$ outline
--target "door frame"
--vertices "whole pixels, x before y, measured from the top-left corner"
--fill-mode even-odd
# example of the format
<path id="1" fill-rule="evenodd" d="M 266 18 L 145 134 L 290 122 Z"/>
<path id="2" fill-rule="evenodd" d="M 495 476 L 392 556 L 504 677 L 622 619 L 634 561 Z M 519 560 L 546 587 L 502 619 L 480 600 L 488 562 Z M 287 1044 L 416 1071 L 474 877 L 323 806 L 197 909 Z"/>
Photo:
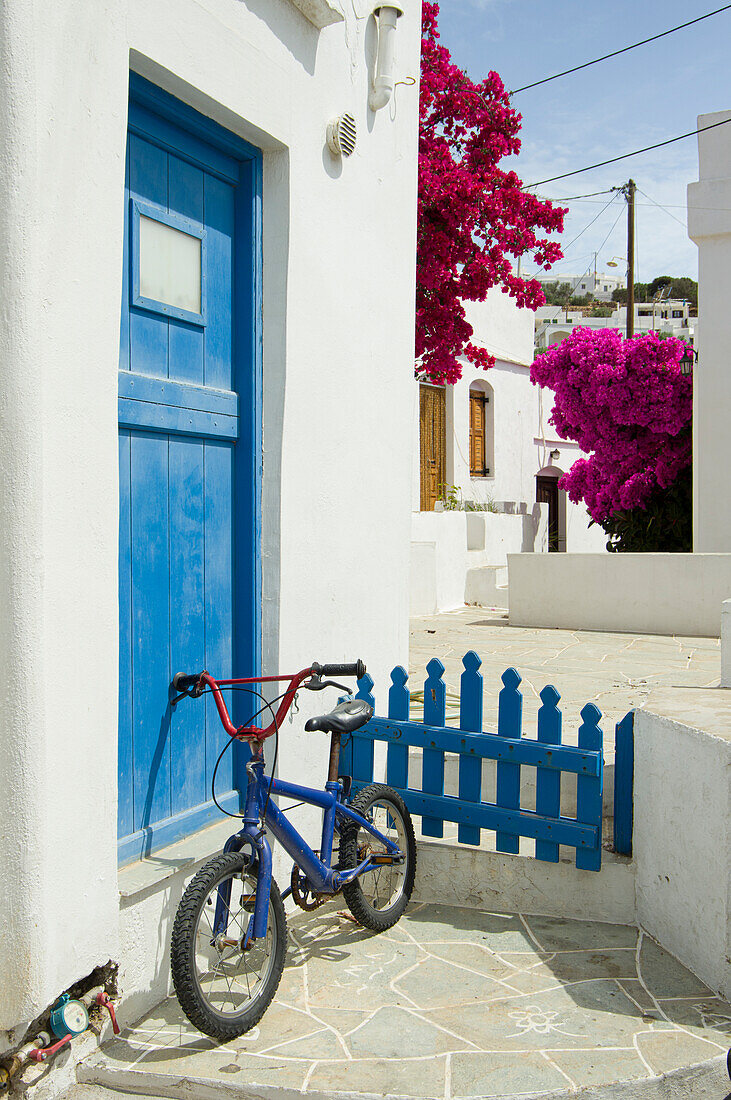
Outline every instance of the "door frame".
<path id="1" fill-rule="evenodd" d="M 261 676 L 262 645 L 261 632 L 262 577 L 261 544 L 263 344 L 262 151 L 134 72 L 130 72 L 128 130 L 235 186 L 232 327 L 232 388 L 238 395 L 239 438 L 234 448 L 232 525 L 234 606 L 232 614 L 234 675 Z M 163 822 L 152 842 L 157 849 L 210 824 L 209 803 L 203 803 L 201 807 Z M 245 766 L 250 753 L 244 744 L 234 744 L 233 787 L 239 791 L 241 809 L 246 790 Z M 232 721 L 242 725 L 251 712 L 237 694 L 231 705 Z M 123 841 L 119 851 L 120 860 L 131 858 Z M 129 264 L 129 233 L 125 242 L 125 264 Z M 250 340 L 240 336 L 250 330 Z M 125 301 L 121 315 L 129 308 Z"/>

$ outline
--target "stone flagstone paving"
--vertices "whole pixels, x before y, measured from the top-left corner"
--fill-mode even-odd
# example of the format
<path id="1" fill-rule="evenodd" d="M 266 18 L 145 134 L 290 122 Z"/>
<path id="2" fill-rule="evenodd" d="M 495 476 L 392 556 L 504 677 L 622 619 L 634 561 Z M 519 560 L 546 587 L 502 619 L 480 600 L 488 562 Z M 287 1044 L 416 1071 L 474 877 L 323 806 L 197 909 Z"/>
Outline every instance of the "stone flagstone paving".
<path id="1" fill-rule="evenodd" d="M 219 1084 L 253 1097 L 283 1089 L 324 1096 L 343 1093 L 450 1100 L 472 1097 L 501 1097 L 647 1078 L 724 1054 L 731 1042 L 731 1008 L 653 941 L 633 927 L 510 914 L 492 914 L 464 908 L 415 903 L 391 931 L 377 936 L 358 927 L 332 902 L 313 913 L 291 916 L 288 960 L 278 994 L 258 1027 L 240 1039 L 220 1046 L 190 1027 L 173 998 L 109 1044 L 85 1070 L 84 1079 L 144 1091 L 162 1083 L 168 1096 L 192 1087 L 180 1081 L 206 1082 L 206 1096 Z"/>

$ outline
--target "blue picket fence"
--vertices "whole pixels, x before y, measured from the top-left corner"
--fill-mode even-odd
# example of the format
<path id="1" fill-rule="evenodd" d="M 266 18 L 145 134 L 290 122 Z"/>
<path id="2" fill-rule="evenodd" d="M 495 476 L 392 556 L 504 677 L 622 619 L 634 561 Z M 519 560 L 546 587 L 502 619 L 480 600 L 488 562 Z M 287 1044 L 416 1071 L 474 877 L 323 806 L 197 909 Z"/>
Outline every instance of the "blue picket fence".
<path id="1" fill-rule="evenodd" d="M 482 828 L 495 831 L 497 851 L 518 854 L 520 837 L 534 838 L 536 859 L 554 863 L 559 861 L 559 844 L 576 848 L 576 868 L 597 871 L 601 869 L 603 798 L 603 734 L 599 724 L 602 712 L 591 702 L 582 709 L 577 746 L 562 744 L 562 718 L 559 692 L 549 684 L 541 690 L 536 739 L 523 737 L 521 677 L 513 667 L 502 673 L 503 687 L 499 694 L 497 733 L 483 731 L 483 681 L 478 654 L 470 650 L 462 660 L 459 727 L 446 726 L 446 689 L 443 663 L 436 657 L 429 662 L 424 687 L 423 723 L 410 720 L 411 701 L 407 673 L 400 665 L 391 672 L 387 717 L 376 716 L 342 748 L 341 773 L 351 775 L 355 791 L 370 784 L 374 777 L 374 742 L 387 743 L 386 783 L 400 791 L 411 813 L 421 817 L 423 836 L 442 838 L 444 821 L 458 823 L 458 842 L 479 846 Z M 631 772 L 632 712 L 617 727 L 617 755 L 622 754 L 622 770 L 615 784 L 615 847 L 620 851 L 631 852 L 632 778 Z M 561 814 L 561 773 L 576 775 L 576 818 Z M 535 810 L 520 808 L 521 769 L 525 767 L 536 768 Z M 496 760 L 496 797 L 494 803 L 482 799 L 482 759 Z M 444 794 L 445 752 L 458 755 L 458 795 Z M 421 791 L 409 786 L 409 747 L 420 749 L 422 758 Z M 358 695 L 375 707 L 372 677 L 366 675 L 359 683 Z"/>

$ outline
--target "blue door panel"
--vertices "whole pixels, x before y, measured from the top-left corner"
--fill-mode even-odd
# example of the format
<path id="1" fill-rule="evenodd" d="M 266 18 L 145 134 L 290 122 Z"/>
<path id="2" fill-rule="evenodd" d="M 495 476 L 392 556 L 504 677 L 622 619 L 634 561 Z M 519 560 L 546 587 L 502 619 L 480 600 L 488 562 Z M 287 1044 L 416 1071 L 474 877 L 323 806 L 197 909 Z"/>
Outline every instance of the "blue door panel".
<path id="1" fill-rule="evenodd" d="M 171 318 L 168 322 L 169 342 L 169 377 L 182 381 L 198 384 L 204 383 L 204 340 L 207 336 L 202 327 Z M 170 213 L 179 214 L 205 226 L 204 203 L 204 190 L 207 180 L 203 171 L 168 153 L 168 188 L 167 207 Z"/>
<path id="2" fill-rule="evenodd" d="M 122 300 L 120 331 L 119 370 L 124 371 L 129 370 L 130 340 L 130 315 L 127 305 L 129 301 L 130 255 L 130 242 L 128 228 L 128 212 L 125 211 L 125 227 L 123 247 Z M 130 186 L 130 148 L 131 136 L 128 134 L 126 146 L 125 181 L 125 209 L 128 205 Z"/>
<path id="3" fill-rule="evenodd" d="M 202 441 L 180 437 L 170 437 L 169 450 L 170 513 L 171 519 L 170 542 L 170 581 L 171 599 L 170 646 L 177 664 L 174 670 L 199 670 L 206 666 L 205 623 L 201 610 L 204 605 L 205 584 L 204 557 L 205 534 L 203 506 L 204 487 L 204 445 Z M 203 706 L 177 706 L 171 721 L 171 808 L 174 815 L 204 802 L 209 795 L 206 785 L 205 766 L 205 719 Z"/>
<path id="4" fill-rule="evenodd" d="M 206 178 L 205 201 L 205 212 L 207 231 L 208 294 L 209 311 L 206 332 L 206 385 L 227 390 L 232 388 L 233 340 L 232 312 L 233 306 L 234 188 L 210 175 Z"/>
<path id="5" fill-rule="evenodd" d="M 237 233 L 253 264 L 255 232 L 250 170 L 246 176 L 246 196 L 239 195 L 231 166 L 253 160 L 250 152 L 238 163 L 224 155 L 225 133 L 136 78 L 137 92 L 148 104 L 159 97 L 171 117 L 187 113 L 193 137 L 163 118 L 156 138 L 153 113 L 131 101 L 126 173 L 124 269 L 120 353 L 120 501 L 119 586 L 120 601 L 119 814 L 120 860 L 125 861 L 173 840 L 219 816 L 211 801 L 212 770 L 226 740 L 210 698 L 171 709 L 169 687 L 173 672 L 208 668 L 219 677 L 234 675 L 234 652 L 243 653 L 249 673 L 256 674 L 258 561 L 251 556 L 256 543 L 258 461 L 251 449 L 255 393 L 253 347 L 255 325 L 252 270 L 238 270 Z M 170 317 L 154 302 L 133 303 L 130 293 L 138 250 L 131 247 L 134 201 L 171 219 L 182 218 L 204 239 L 202 281 L 205 303 L 198 320 Z M 216 797 L 229 809 L 238 809 L 237 779 L 243 754 L 236 745 L 217 772 Z M 239 389 L 245 398 L 246 440 L 239 444 Z M 205 162 L 206 142 L 199 135 L 212 135 L 210 171 Z M 240 369 L 235 370 L 237 337 L 241 348 Z M 234 525 L 246 535 L 234 546 Z M 237 154 L 244 144 L 231 138 Z"/>
<path id="6" fill-rule="evenodd" d="M 146 829 L 154 822 L 171 816 L 170 784 L 169 711 L 163 689 L 170 681 L 169 607 L 170 580 L 168 486 L 168 436 L 133 432 L 131 436 L 131 527 L 132 625 L 134 796 L 134 829 Z"/>
<path id="7" fill-rule="evenodd" d="M 218 491 L 221 484 L 232 485 L 233 469 L 233 447 L 227 443 L 207 440 L 205 444 L 205 490 L 204 505 L 206 520 L 205 565 L 206 584 L 205 603 L 206 645 L 207 667 L 219 669 L 222 677 L 230 677 L 234 674 L 232 666 L 233 604 L 233 494 Z M 206 779 L 210 786 L 214 764 L 222 745 L 220 721 L 212 699 L 208 697 L 206 701 Z M 229 766 L 228 773 L 230 786 L 232 773 Z"/>
<path id="8" fill-rule="evenodd" d="M 130 347 L 129 359 L 131 371 L 164 377 L 168 376 L 168 343 L 167 320 L 138 309 L 131 309 L 129 321 Z M 168 153 L 133 134 L 129 138 L 129 195 L 146 201 L 167 209 L 168 166 Z M 130 238 L 129 205 L 128 200 L 125 218 L 127 230 L 125 236 Z M 123 303 L 123 309 L 129 309 L 129 297 Z"/>
<path id="9" fill-rule="evenodd" d="M 119 689 L 118 812 L 118 828 L 120 837 L 134 832 L 134 821 L 132 727 L 132 675 L 131 572 L 131 439 L 129 430 L 119 429 L 119 466 L 120 518 L 119 541 Z"/>

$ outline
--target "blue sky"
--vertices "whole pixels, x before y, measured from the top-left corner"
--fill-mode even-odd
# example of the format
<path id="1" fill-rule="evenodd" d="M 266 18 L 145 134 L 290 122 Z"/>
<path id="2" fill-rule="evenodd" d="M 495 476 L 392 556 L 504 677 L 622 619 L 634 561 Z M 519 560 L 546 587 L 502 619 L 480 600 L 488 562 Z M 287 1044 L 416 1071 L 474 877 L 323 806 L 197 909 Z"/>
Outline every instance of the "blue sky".
<path id="1" fill-rule="evenodd" d="M 514 103 L 523 116 L 521 155 L 510 160 L 526 184 L 612 157 L 694 129 L 698 115 L 731 107 L 731 10 L 616 58 L 515 96 Z M 723 0 L 541 0 L 441 0 L 439 21 L 442 43 L 450 49 L 455 62 L 475 80 L 495 69 L 510 90 L 622 47 L 722 6 Z M 697 277 L 697 248 L 686 236 L 686 185 L 697 178 L 697 138 L 692 137 L 659 150 L 541 187 L 541 193 L 555 198 L 582 195 L 624 183 L 631 175 L 643 193 L 637 193 L 637 280 L 645 281 L 664 273 Z M 601 214 L 608 195 L 571 203 L 562 239 L 566 257 L 554 270 L 580 274 L 594 263 L 592 252 L 599 249 L 598 270 L 606 270 L 606 259 L 626 255 L 626 206 L 620 196 Z M 581 233 L 596 214 L 596 223 Z"/>

